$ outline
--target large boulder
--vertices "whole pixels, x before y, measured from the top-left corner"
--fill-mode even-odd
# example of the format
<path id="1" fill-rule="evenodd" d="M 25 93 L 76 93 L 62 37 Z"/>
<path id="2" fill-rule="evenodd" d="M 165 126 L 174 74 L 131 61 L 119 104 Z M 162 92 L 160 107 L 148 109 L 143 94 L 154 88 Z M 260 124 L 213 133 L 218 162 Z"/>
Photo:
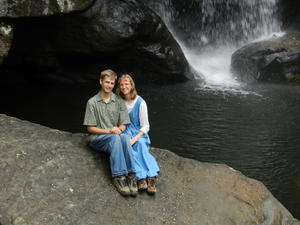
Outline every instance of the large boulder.
<path id="1" fill-rule="evenodd" d="M 70 13 L 70 12 L 83 10 L 90 6 L 93 2 L 93 0 L 25 0 L 27 1 L 21 0 L 0 0 L 0 17 L 13 18 L 24 17 L 43 16 L 47 16 L 57 14 L 66 13 Z"/>
<path id="2" fill-rule="evenodd" d="M 125 198 L 117 193 L 111 182 L 106 156 L 100 155 L 87 148 L 85 141 L 86 135 L 64 132 L 0 114 L 0 202 L 0 225 L 62 225 L 66 224 L 81 225 L 94 225 L 104 224 L 115 225 L 138 225 L 142 224 L 153 225 L 196 225 L 200 224 L 215 225 L 230 225 L 234 224 L 251 225 L 255 224 L 272 225 L 296 225 L 300 224 L 272 195 L 262 183 L 246 177 L 239 172 L 225 165 L 203 163 L 190 159 L 185 159 L 166 150 L 151 148 L 162 170 L 158 180 L 158 192 L 155 197 L 142 194 L 135 198 Z"/>
<path id="3" fill-rule="evenodd" d="M 14 45 L 6 63 L 10 66 L 18 65 L 24 71 L 28 70 L 28 76 L 47 82 L 48 78 L 60 81 L 71 82 L 84 82 L 91 79 L 98 79 L 98 72 L 109 67 L 117 71 L 132 73 L 142 80 L 156 80 L 185 81 L 190 74 L 188 63 L 180 47 L 160 18 L 154 12 L 135 1 L 107 0 L 98 0 L 86 11 L 69 15 L 41 18 L 33 18 L 14 21 L 15 35 Z"/>
<path id="4" fill-rule="evenodd" d="M 274 37 L 271 39 L 264 41 L 253 43 L 243 47 L 235 52 L 232 56 L 231 65 L 232 71 L 243 80 L 253 80 L 273 82 L 300 82 L 300 33 L 291 33 L 285 35 L 282 37 Z"/>
<path id="5" fill-rule="evenodd" d="M 7 24 L 3 23 L 0 22 L 0 63 L 1 65 L 3 61 L 8 54 L 8 52 L 9 52 L 12 40 L 13 32 L 12 26 Z"/>

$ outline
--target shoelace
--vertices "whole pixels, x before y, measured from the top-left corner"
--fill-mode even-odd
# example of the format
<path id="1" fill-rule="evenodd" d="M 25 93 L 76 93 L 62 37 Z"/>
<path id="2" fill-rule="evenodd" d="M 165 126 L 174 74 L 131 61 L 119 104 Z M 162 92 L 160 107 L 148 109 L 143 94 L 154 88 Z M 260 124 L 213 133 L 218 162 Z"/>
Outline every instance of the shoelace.
<path id="1" fill-rule="evenodd" d="M 153 179 L 148 179 L 148 185 L 153 186 L 155 185 L 155 180 Z"/>
<path id="2" fill-rule="evenodd" d="M 122 186 L 123 187 L 127 185 L 126 179 L 125 178 L 121 178 L 120 180 L 119 178 L 119 182 L 120 186 Z"/>

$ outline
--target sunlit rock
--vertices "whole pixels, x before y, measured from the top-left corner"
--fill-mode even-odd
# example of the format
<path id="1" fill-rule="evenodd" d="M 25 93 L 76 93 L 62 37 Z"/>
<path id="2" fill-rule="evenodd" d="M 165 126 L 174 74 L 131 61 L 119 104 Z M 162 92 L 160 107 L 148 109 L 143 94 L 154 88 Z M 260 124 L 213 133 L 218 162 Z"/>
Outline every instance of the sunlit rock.
<path id="1" fill-rule="evenodd" d="M 300 82 L 300 33 L 286 34 L 282 37 L 274 37 L 268 40 L 250 44 L 236 51 L 232 56 L 231 66 L 234 73 L 243 80 L 253 80 L 273 82 Z"/>
<path id="2" fill-rule="evenodd" d="M 158 193 L 154 196 L 149 196 L 145 193 L 133 198 L 123 198 L 112 185 L 106 157 L 91 150 L 86 146 L 84 134 L 75 134 L 52 129 L 0 114 L 0 199 L 1 203 L 0 212 L 0 224 L 7 225 L 58 225 L 81 224 L 97 225 L 101 224 L 114 225 L 197 225 L 201 224 L 212 225 L 251 225 L 255 224 L 268 225 L 296 225 L 300 224 L 272 195 L 263 184 L 255 180 L 248 178 L 239 172 L 225 165 L 205 163 L 180 157 L 166 150 L 154 148 L 150 149 L 159 163 L 161 171 L 158 180 Z"/>
<path id="3" fill-rule="evenodd" d="M 69 13 L 75 11 L 83 10 L 90 6 L 93 0 L 25 0 L 27 1 L 21 0 L 0 0 L 0 17 L 14 17 L 12 18 L 21 17 L 46 16 L 63 13 Z"/>

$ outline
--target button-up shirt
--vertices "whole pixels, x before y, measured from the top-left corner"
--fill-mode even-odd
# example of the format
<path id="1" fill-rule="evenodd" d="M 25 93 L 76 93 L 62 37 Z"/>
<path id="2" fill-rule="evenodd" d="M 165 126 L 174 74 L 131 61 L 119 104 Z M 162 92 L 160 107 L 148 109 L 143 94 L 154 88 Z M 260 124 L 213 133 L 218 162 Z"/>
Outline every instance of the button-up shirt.
<path id="1" fill-rule="evenodd" d="M 112 127 L 117 127 L 121 125 L 125 125 L 130 123 L 129 115 L 128 114 L 124 100 L 112 93 L 110 100 L 106 103 L 101 96 L 100 92 L 88 100 L 86 107 L 85 115 L 83 125 L 90 126 L 94 126 L 98 128 L 110 130 Z M 95 134 L 90 134 L 88 140 L 90 141 L 98 135 Z"/>

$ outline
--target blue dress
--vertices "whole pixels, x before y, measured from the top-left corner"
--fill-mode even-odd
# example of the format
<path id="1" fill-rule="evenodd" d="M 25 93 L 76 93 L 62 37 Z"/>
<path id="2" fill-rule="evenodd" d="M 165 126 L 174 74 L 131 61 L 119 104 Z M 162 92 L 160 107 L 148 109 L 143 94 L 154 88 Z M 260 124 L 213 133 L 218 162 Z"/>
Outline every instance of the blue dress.
<path id="1" fill-rule="evenodd" d="M 155 177 L 157 176 L 159 172 L 159 168 L 155 159 L 151 154 L 149 151 L 150 147 L 150 140 L 148 134 L 144 134 L 144 135 L 140 137 L 132 147 L 133 147 L 133 152 L 135 164 L 136 174 L 136 176 L 138 180 L 143 179 L 149 177 Z M 138 98 L 132 110 L 129 114 L 129 115 L 131 122 L 130 124 L 126 126 L 126 130 L 123 133 L 129 135 L 131 139 L 132 138 L 137 135 L 140 130 L 141 127 L 139 117 L 139 110 L 140 104 L 144 101 L 139 95 Z"/>

